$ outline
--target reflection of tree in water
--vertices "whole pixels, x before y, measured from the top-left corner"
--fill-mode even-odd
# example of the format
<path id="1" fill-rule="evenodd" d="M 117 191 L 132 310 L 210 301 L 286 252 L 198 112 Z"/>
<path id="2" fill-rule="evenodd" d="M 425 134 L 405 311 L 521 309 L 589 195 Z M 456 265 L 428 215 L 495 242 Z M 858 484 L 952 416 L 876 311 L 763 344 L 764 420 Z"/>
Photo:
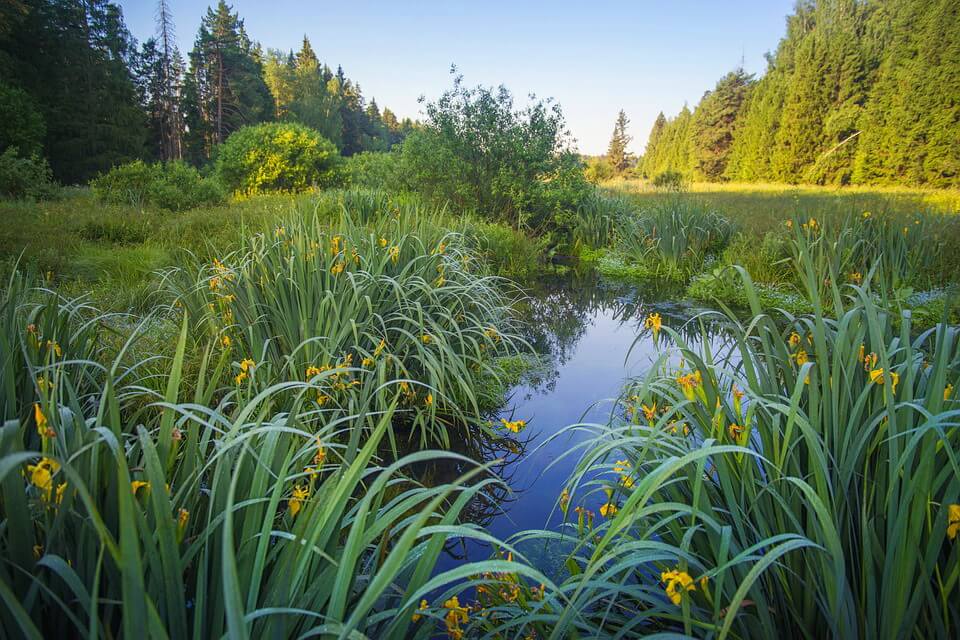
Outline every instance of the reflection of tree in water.
<path id="1" fill-rule="evenodd" d="M 661 310 L 666 315 L 678 315 L 677 327 L 683 326 L 691 313 L 687 306 L 671 302 L 680 298 L 683 292 L 681 287 L 667 283 L 633 283 L 602 278 L 593 270 L 579 272 L 571 269 L 566 272 L 545 276 L 523 286 L 529 296 L 518 303 L 519 314 L 527 323 L 523 336 L 541 357 L 541 365 L 528 373 L 523 380 L 526 394 L 553 392 L 561 368 L 574 352 L 578 343 L 593 323 L 597 315 L 606 315 L 622 323 L 634 323 L 638 334 L 647 311 L 653 307 L 677 307 Z"/>
<path id="2" fill-rule="evenodd" d="M 711 341 L 715 323 L 691 321 L 691 317 L 703 309 L 681 301 L 683 288 L 624 282 L 600 278 L 592 271 L 581 273 L 571 270 L 540 278 L 523 286 L 527 296 L 517 303 L 518 316 L 525 322 L 522 336 L 541 357 L 542 365 L 525 375 L 518 392 L 528 394 L 549 393 L 554 389 L 562 368 L 574 354 L 578 343 L 600 315 L 634 326 L 635 335 L 641 335 L 643 321 L 648 313 L 655 312 L 662 314 L 664 323 L 679 333 L 683 339 L 693 344 L 699 343 L 704 334 Z M 462 514 L 461 521 L 485 527 L 517 498 L 511 488 L 519 462 L 523 460 L 529 443 L 524 432 L 509 438 L 495 426 L 491 431 L 472 428 L 450 428 L 451 440 L 449 449 L 481 464 L 492 463 L 489 471 L 503 482 L 489 484 L 486 491 L 472 499 Z M 411 469 L 414 478 L 428 486 L 452 482 L 475 467 L 467 462 L 441 459 L 420 464 Z M 447 552 L 453 559 L 464 559 L 466 550 L 462 539 L 452 539 L 447 542 Z M 495 410 L 489 417 L 494 426 L 501 414 Z M 596 399 L 584 399 L 584 409 Z M 486 475 L 476 478 L 475 483 L 491 477 Z M 508 399 L 504 406 L 510 406 L 515 399 Z"/>

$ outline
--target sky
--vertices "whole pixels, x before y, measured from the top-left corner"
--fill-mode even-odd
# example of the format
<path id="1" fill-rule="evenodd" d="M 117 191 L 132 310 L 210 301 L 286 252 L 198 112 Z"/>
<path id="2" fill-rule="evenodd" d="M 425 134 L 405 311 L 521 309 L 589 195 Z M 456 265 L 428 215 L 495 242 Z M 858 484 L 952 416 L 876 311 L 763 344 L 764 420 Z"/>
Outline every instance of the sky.
<path id="1" fill-rule="evenodd" d="M 415 2 L 296 0 L 234 0 L 231 4 L 244 20 L 248 34 L 265 48 L 298 49 L 306 33 L 321 60 L 333 68 L 341 64 L 347 76 L 359 84 L 367 101 L 372 97 L 401 117 L 419 118 L 423 110 L 418 97 L 435 98 L 452 85 L 449 68 L 454 63 L 468 85 L 506 85 L 519 100 L 531 93 L 558 100 L 580 152 L 593 155 L 605 152 L 618 111 L 623 108 L 630 121 L 631 151 L 641 153 L 658 112 L 673 116 L 685 103 L 693 107 L 722 75 L 742 64 L 748 72 L 762 74 L 766 66 L 764 54 L 775 49 L 785 32 L 785 20 L 796 0 L 666 0 L 580 1 L 422 0 Z M 190 51 L 205 8 L 217 1 L 169 0 L 182 53 Z M 119 0 L 129 29 L 140 42 L 154 34 L 155 0 Z"/>

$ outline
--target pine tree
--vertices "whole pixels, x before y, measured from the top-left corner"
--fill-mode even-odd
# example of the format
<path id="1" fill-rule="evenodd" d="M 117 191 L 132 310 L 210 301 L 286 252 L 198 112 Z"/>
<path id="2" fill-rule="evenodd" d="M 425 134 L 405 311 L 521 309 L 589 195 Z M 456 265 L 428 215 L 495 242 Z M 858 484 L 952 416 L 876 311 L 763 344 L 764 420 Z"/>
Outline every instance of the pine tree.
<path id="1" fill-rule="evenodd" d="M 182 141 L 183 123 L 179 108 L 184 68 L 184 63 L 176 46 L 173 19 L 167 0 L 159 0 L 156 15 L 157 37 L 159 45 L 161 80 L 159 84 L 160 93 L 158 100 L 160 109 L 159 118 L 159 125 L 161 141 L 161 157 L 165 160 L 177 160 L 183 157 Z"/>
<path id="2" fill-rule="evenodd" d="M 160 0 L 157 12 L 157 36 L 144 42 L 140 51 L 135 71 L 141 104 L 147 116 L 148 144 L 148 157 L 167 161 L 183 158 L 182 138 L 184 126 L 180 111 L 184 63 L 174 43 L 172 18 L 166 0 Z"/>
<path id="3" fill-rule="evenodd" d="M 631 160 L 630 154 L 627 150 L 627 146 L 632 139 L 627 133 L 627 128 L 629 121 L 624 111 L 621 109 L 616 120 L 612 136 L 607 150 L 606 159 L 616 172 L 621 173 L 629 167 Z"/>
<path id="4" fill-rule="evenodd" d="M 250 40 L 246 33 L 243 22 L 224 0 L 220 0 L 216 10 L 209 8 L 200 25 L 194 47 L 190 54 L 190 70 L 186 77 L 185 98 L 190 145 L 194 159 L 208 158 L 214 146 L 223 142 L 229 134 L 242 126 L 266 120 L 272 117 L 275 109 L 271 93 L 264 80 L 260 50 Z"/>
<path id="5" fill-rule="evenodd" d="M 137 48 L 124 24 L 121 9 L 107 0 L 22 0 L 11 10 L 17 26 L 0 35 L 0 63 L 4 81 L 25 90 L 36 104 L 46 126 L 44 148 L 56 177 L 67 184 L 83 181 L 115 165 L 137 157 L 143 152 L 146 134 L 144 114 L 140 106 L 133 75 Z"/>
<path id="6" fill-rule="evenodd" d="M 714 90 L 706 94 L 695 111 L 691 127 L 691 139 L 694 171 L 696 175 L 710 181 L 723 179 L 733 143 L 739 115 L 751 87 L 752 75 L 747 74 L 740 68 L 724 76 L 717 84 Z"/>

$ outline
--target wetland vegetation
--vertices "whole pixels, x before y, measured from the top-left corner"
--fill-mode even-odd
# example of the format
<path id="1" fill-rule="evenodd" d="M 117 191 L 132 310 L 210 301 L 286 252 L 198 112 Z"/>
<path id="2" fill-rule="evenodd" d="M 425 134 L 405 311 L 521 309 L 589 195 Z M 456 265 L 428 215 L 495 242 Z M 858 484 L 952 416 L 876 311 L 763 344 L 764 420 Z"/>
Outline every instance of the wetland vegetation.
<path id="1" fill-rule="evenodd" d="M 724 638 L 951 638 L 960 629 L 960 404 L 960 193 L 938 123 L 919 122 L 906 145 L 928 160 L 897 175 L 875 132 L 840 155 L 803 164 L 785 157 L 797 114 L 817 114 L 802 144 L 826 150 L 855 123 L 881 120 L 896 86 L 916 69 L 901 62 L 912 42 L 940 32 L 948 46 L 932 66 L 945 79 L 959 72 L 957 14 L 943 2 L 801 2 L 763 79 L 731 74 L 691 112 L 656 124 L 642 159 L 626 153 L 628 119 L 621 111 L 607 155 L 586 160 L 576 151 L 559 104 L 535 97 L 518 102 L 507 88 L 471 87 L 454 71 L 450 89 L 425 104 L 421 121 L 400 120 L 318 59 L 306 37 L 298 54 L 261 49 L 226 2 L 207 10 L 187 65 L 165 42 L 171 7 L 159 2 L 159 37 L 136 47 L 115 4 L 106 1 L 0 0 L 0 15 L 18 26 L 0 29 L 0 103 L 8 126 L 0 127 L 0 262 L 0 624 L 8 637 L 632 638 L 642 636 Z M 859 105 L 833 95 L 810 110 L 796 104 L 817 81 L 805 69 L 849 69 L 860 45 L 869 49 Z M 58 63 L 69 58 L 94 82 L 64 96 Z M 49 45 L 46 56 L 28 59 L 19 47 L 29 35 Z M 924 7 L 933 13 L 909 36 L 897 27 Z M 117 129 L 82 125 L 102 121 L 101 108 L 112 108 Z M 763 150 L 781 152 L 774 164 L 756 164 Z M 78 33 L 78 15 L 98 44 Z M 914 82 L 901 100 L 921 100 Z M 772 119 L 781 133 L 760 135 Z M 956 119 L 939 125 L 960 134 Z"/>

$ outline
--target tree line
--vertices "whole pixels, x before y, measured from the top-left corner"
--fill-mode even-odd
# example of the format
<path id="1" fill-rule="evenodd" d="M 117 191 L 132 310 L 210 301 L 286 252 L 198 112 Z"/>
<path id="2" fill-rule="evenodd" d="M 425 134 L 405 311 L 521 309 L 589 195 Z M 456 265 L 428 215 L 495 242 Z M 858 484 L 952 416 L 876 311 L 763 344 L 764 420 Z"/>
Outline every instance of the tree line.
<path id="1" fill-rule="evenodd" d="M 271 121 L 296 121 L 318 130 L 346 156 L 369 150 L 386 150 L 401 140 L 415 126 L 410 119 L 399 120 L 393 112 L 364 97 L 359 84 L 320 61 L 306 35 L 298 52 L 262 48 L 248 36 L 242 18 L 223 0 L 206 11 L 186 60 L 176 45 L 172 15 L 167 0 L 157 2 L 157 34 L 139 45 L 125 26 L 121 9 L 109 0 L 0 0 L 0 113 L 0 151 L 15 146 L 21 155 L 46 155 L 55 176 L 64 183 L 81 183 L 112 167 L 133 160 L 185 160 L 198 165 L 210 159 L 216 146 L 242 126 Z"/>
<path id="2" fill-rule="evenodd" d="M 654 124 L 638 169 L 648 177 L 675 170 L 695 179 L 830 184 L 906 184 L 945 187 L 960 187 L 960 4 L 953 0 L 801 0 L 787 20 L 787 32 L 774 53 L 767 55 L 767 72 L 758 79 L 738 68 L 726 75 L 691 109 L 685 106 L 673 119 L 660 114 Z"/>

